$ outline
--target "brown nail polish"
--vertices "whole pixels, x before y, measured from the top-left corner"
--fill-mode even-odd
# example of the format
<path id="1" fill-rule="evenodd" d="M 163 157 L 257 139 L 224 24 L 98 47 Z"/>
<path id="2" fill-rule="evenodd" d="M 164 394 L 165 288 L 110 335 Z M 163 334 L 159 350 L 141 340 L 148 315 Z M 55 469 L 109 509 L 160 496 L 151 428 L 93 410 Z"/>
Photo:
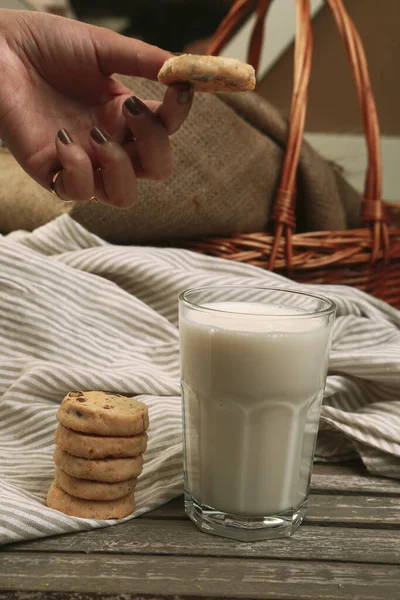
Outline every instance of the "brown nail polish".
<path id="1" fill-rule="evenodd" d="M 189 83 L 185 85 L 181 85 L 177 95 L 177 99 L 180 104 L 186 104 L 189 100 L 191 96 L 192 92 L 192 87 Z"/>
<path id="2" fill-rule="evenodd" d="M 68 145 L 74 142 L 72 138 L 69 134 L 66 129 L 62 128 L 58 133 L 58 137 L 63 144 Z"/>
<path id="3" fill-rule="evenodd" d="M 109 137 L 107 133 L 103 130 L 97 127 L 94 127 L 91 132 L 90 134 L 92 138 L 96 143 L 100 144 L 104 144 L 109 141 Z"/>
<path id="4" fill-rule="evenodd" d="M 134 116 L 138 116 L 144 113 L 146 109 L 147 108 L 145 104 L 136 97 L 132 96 L 125 101 L 124 105 L 129 113 Z"/>

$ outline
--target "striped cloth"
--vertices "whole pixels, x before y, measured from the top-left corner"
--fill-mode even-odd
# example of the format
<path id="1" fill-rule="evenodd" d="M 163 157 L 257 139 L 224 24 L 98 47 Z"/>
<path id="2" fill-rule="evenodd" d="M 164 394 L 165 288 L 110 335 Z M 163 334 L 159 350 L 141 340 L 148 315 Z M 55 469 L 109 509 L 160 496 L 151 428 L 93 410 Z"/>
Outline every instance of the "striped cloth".
<path id="1" fill-rule="evenodd" d="M 155 508 L 182 493 L 183 483 L 177 317 L 177 295 L 185 288 L 207 284 L 230 285 L 258 285 L 293 288 L 297 285 L 280 276 L 250 266 L 203 256 L 184 250 L 113 246 L 91 234 L 67 216 L 63 216 L 31 233 L 16 232 L 0 239 L 0 543 L 100 527 L 114 523 L 68 517 L 44 506 L 45 496 L 53 475 L 53 435 L 56 425 L 55 413 L 63 396 L 71 389 L 103 389 L 138 396 L 148 405 L 151 423 L 144 471 L 137 489 L 137 515 Z M 338 307 L 317 452 L 318 459 L 329 461 L 360 456 L 371 473 L 400 478 L 400 312 L 360 291 L 338 286 L 302 286 L 302 290 L 317 291 L 334 298 Z"/>

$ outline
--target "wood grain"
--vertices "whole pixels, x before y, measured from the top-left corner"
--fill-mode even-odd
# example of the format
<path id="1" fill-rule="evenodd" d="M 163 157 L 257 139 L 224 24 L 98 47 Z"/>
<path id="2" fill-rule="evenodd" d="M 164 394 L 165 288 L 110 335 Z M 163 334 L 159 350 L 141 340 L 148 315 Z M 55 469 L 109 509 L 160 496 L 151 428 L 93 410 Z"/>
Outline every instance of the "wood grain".
<path id="1" fill-rule="evenodd" d="M 400 526 L 400 497 L 365 496 L 337 495 L 320 495 L 314 494 L 310 496 L 306 522 L 329 523 L 342 523 L 380 525 L 393 525 Z"/>
<path id="2" fill-rule="evenodd" d="M 341 465 L 336 465 L 314 464 L 311 482 L 311 491 L 321 493 L 335 491 L 344 494 L 350 493 L 355 494 L 367 493 L 372 494 L 383 494 L 400 495 L 400 480 L 391 479 L 382 477 L 372 477 L 363 466 L 358 463 L 357 464 Z"/>
<path id="3" fill-rule="evenodd" d="M 331 527 L 301 527 L 292 538 L 252 543 L 243 543 L 201 533 L 190 521 L 156 520 L 135 519 L 126 523 L 105 529 L 54 537 L 17 544 L 3 549 L 10 552 L 52 552 L 118 554 L 134 554 L 184 556 L 234 557 L 253 558 L 276 558 L 288 560 L 305 560 L 372 563 L 400 564 L 400 531 L 394 531 Z"/>
<path id="4" fill-rule="evenodd" d="M 219 558 L 217 562 L 204 558 L 160 556 L 87 555 L 14 553 L 3 555 L 0 564 L 0 593 L 6 590 L 25 591 L 48 591 L 90 593 L 99 596 L 105 594 L 124 594 L 125 600 L 140 598 L 144 595 L 175 599 L 195 597 L 213 598 L 283 600 L 355 600 L 393 600 L 400 595 L 400 569 L 395 565 L 364 565 L 349 563 L 339 563 Z"/>
<path id="5" fill-rule="evenodd" d="M 331 495 L 310 494 L 308 512 L 305 523 L 320 523 L 345 524 L 350 523 L 355 526 L 361 524 L 376 526 L 400 526 L 400 497 L 369 496 L 363 495 Z M 146 515 L 147 519 L 185 519 L 182 496 Z"/>
<path id="6" fill-rule="evenodd" d="M 292 538 L 247 544 L 203 534 L 185 517 L 182 496 L 153 512 L 123 524 L 98 530 L 31 541 L 0 548 L 0 600 L 200 600 L 241 599 L 290 600 L 397 600 L 400 596 L 400 481 L 372 477 L 358 464 L 341 465 L 315 465 L 307 521 Z"/>

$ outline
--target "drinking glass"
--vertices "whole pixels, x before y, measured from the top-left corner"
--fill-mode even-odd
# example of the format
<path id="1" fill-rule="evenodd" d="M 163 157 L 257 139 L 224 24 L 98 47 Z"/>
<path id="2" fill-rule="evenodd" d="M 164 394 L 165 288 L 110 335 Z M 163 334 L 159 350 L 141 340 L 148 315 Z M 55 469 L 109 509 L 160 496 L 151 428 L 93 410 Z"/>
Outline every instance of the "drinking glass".
<path id="1" fill-rule="evenodd" d="M 179 297 L 179 319 L 181 354 L 181 378 L 183 413 L 185 498 L 185 512 L 202 531 L 239 540 L 248 541 L 290 536 L 300 524 L 305 516 L 321 406 L 326 378 L 335 308 L 334 302 L 322 296 L 284 289 L 212 286 L 186 290 Z"/>

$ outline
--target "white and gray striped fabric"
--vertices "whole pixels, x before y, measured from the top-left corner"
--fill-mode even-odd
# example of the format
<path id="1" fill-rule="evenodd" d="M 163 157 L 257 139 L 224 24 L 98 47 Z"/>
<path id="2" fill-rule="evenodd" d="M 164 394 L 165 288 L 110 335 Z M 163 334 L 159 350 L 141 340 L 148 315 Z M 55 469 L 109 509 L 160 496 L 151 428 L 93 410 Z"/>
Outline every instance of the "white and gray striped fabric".
<path id="1" fill-rule="evenodd" d="M 53 475 L 53 437 L 57 407 L 65 394 L 72 389 L 101 389 L 139 396 L 149 407 L 151 424 L 144 471 L 137 489 L 137 515 L 155 508 L 182 492 L 183 482 L 177 318 L 177 295 L 185 288 L 207 284 L 232 285 L 258 285 L 293 288 L 297 285 L 277 275 L 244 265 L 212 258 L 181 250 L 113 246 L 92 235 L 66 215 L 31 233 L 17 232 L 0 239 L 0 543 L 100 527 L 114 523 L 68 517 L 45 506 L 45 495 Z M 400 312 L 379 301 L 351 288 L 336 286 L 302 286 L 302 290 L 317 291 L 334 298 L 338 306 L 317 454 L 321 460 L 339 460 L 359 455 L 372 473 L 400 478 Z"/>

